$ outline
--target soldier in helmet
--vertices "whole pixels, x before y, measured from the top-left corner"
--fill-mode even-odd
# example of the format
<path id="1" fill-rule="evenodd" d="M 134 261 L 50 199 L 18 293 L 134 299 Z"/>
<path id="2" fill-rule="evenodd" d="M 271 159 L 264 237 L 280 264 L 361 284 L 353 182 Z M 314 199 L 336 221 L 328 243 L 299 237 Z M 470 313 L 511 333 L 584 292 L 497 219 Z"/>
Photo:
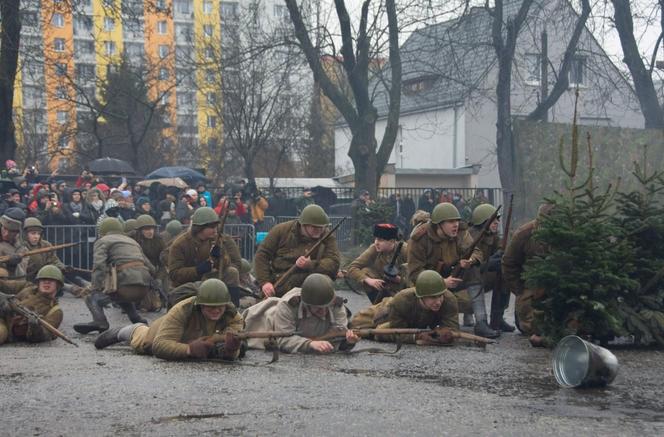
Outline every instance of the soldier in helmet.
<path id="1" fill-rule="evenodd" d="M 459 330 L 457 300 L 454 294 L 445 288 L 443 279 L 438 272 L 431 270 L 425 270 L 419 273 L 414 287 L 401 290 L 396 296 L 384 299 L 381 303 L 362 310 L 353 317 L 350 324 L 351 328 L 357 329 L 372 328 L 402 328 L 431 329 L 439 327 L 444 327 Z M 406 343 L 431 344 L 446 344 L 452 342 L 452 337 L 436 337 L 428 333 L 413 335 L 378 335 L 375 339 L 379 341 L 398 341 Z"/>
<path id="2" fill-rule="evenodd" d="M 399 229 L 394 224 L 376 224 L 373 231 L 374 243 L 349 265 L 347 275 L 362 285 L 368 297 L 373 304 L 379 303 L 386 296 L 392 296 L 405 287 L 405 277 L 402 279 L 401 266 L 406 263 L 406 255 L 407 249 L 404 245 L 401 249 L 395 262 L 396 272 L 400 273 L 393 277 L 386 277 L 384 270 L 390 263 L 396 252 Z"/>
<path id="3" fill-rule="evenodd" d="M 139 216 L 136 220 L 136 227 L 132 237 L 139 245 L 145 255 L 155 268 L 156 272 L 154 276 L 155 282 L 141 302 L 139 306 L 143 311 L 159 311 L 166 303 L 161 301 L 159 290 L 162 286 L 162 280 L 167 274 L 164 266 L 161 261 L 161 255 L 165 248 L 165 244 L 157 232 L 157 224 L 152 216 L 145 214 Z"/>
<path id="4" fill-rule="evenodd" d="M 464 278 L 471 301 L 472 308 L 475 319 L 474 333 L 477 335 L 489 338 L 497 338 L 500 334 L 502 330 L 494 330 L 489 327 L 485 302 L 483 280 L 487 280 L 491 275 L 486 274 L 482 275 L 481 270 L 486 272 L 488 262 L 484 262 L 479 266 L 473 266 L 466 273 Z M 498 235 L 498 228 L 501 216 L 497 216 L 495 220 L 490 224 L 489 230 L 485 233 L 478 246 L 482 249 L 484 260 L 492 260 L 492 268 L 494 272 L 496 268 L 494 255 L 499 251 L 500 243 L 500 239 Z M 489 204 L 481 204 L 474 209 L 471 216 L 469 232 L 473 239 L 477 238 L 483 231 L 486 221 L 490 219 L 497 209 Z M 506 322 L 504 331 L 508 331 Z M 465 319 L 463 324 L 470 324 Z M 471 316 L 469 315 L 464 315 L 464 319 Z M 492 275 L 494 279 L 496 275 Z"/>
<path id="5" fill-rule="evenodd" d="M 241 293 L 239 289 L 239 273 L 241 266 L 241 257 L 239 249 L 234 240 L 225 234 L 221 235 L 221 244 L 217 245 L 218 237 L 219 215 L 210 207 L 200 207 L 193 213 L 191 229 L 177 237 L 169 249 L 168 264 L 168 271 L 172 287 L 177 287 L 185 283 L 199 281 L 210 278 L 221 278 L 228 288 L 234 304 L 239 305 L 239 300 Z"/>
<path id="6" fill-rule="evenodd" d="M 117 303 L 124 311 L 133 323 L 148 323 L 137 312 L 135 305 L 143 299 L 148 290 L 154 267 L 145 255 L 136 241 L 125 235 L 123 227 L 118 219 L 110 217 L 101 221 L 99 233 L 100 237 L 94 244 L 93 270 L 92 275 L 91 293 L 85 297 L 85 302 L 93 317 L 93 322 L 75 324 L 74 329 L 80 333 L 85 334 L 95 331 L 102 332 L 110 328 L 103 307 L 112 301 Z"/>
<path id="7" fill-rule="evenodd" d="M 536 256 L 544 256 L 547 248 L 540 242 L 533 238 L 533 234 L 537 229 L 543 216 L 548 215 L 554 206 L 550 204 L 542 204 L 539 209 L 537 218 L 522 225 L 515 231 L 502 259 L 502 273 L 504 282 L 508 289 L 516 295 L 515 312 L 515 317 L 519 330 L 525 335 L 529 335 L 531 343 L 536 346 L 540 346 L 542 341 L 534 325 L 535 311 L 533 307 L 533 302 L 545 298 L 544 290 L 528 288 L 522 278 L 524 266 L 529 259 Z"/>
<path id="8" fill-rule="evenodd" d="M 268 297 L 276 296 L 280 297 L 293 288 L 300 287 L 307 276 L 313 273 L 320 273 L 335 279 L 340 263 L 340 256 L 334 235 L 330 236 L 317 250 L 311 257 L 303 256 L 317 241 L 323 237 L 330 222 L 328 216 L 319 205 L 308 205 L 303 210 L 298 219 L 279 224 L 272 228 L 259 247 L 254 260 L 254 270 L 259 284 L 264 295 Z M 275 283 L 293 264 L 298 268 L 275 290 Z"/>
<path id="9" fill-rule="evenodd" d="M 36 313 L 57 329 L 63 320 L 63 313 L 58 304 L 56 295 L 59 289 L 63 286 L 64 280 L 62 273 L 57 266 L 48 265 L 41 268 L 36 276 L 36 285 L 29 285 L 16 295 L 16 303 Z M 15 312 L 4 294 L 0 293 L 0 343 L 22 341 L 34 343 L 53 340 L 54 336 L 40 325 L 37 318 L 27 318 Z"/>
<path id="10" fill-rule="evenodd" d="M 0 263 L 0 267 L 5 269 L 10 277 L 17 276 L 16 271 L 18 265 L 22 262 L 22 258 L 17 252 L 21 244 L 19 236 L 21 229 L 23 220 L 25 219 L 25 213 L 21 210 L 17 208 L 8 208 L 0 218 L 0 256 L 9 256 L 10 260 Z"/>
<path id="11" fill-rule="evenodd" d="M 228 335 L 243 330 L 243 320 L 232 303 L 228 289 L 222 281 L 212 278 L 201 283 L 196 296 L 189 297 L 172 307 L 167 314 L 154 321 L 151 326 L 139 323 L 109 330 L 97 337 L 95 347 L 99 350 L 121 342 L 128 342 L 136 353 L 151 355 L 167 360 L 180 360 L 188 358 L 204 359 L 210 357 L 216 343 L 224 341 L 223 350 L 220 357 L 233 360 L 238 357 L 240 350 L 240 343 L 236 336 Z"/>
<path id="12" fill-rule="evenodd" d="M 177 220 L 171 220 L 166 225 L 165 230 L 160 233 L 160 237 L 164 243 L 164 249 L 160 256 L 160 262 L 164 267 L 165 273 L 162 278 L 162 289 L 168 292 L 171 288 L 170 279 L 166 267 L 168 263 L 168 253 L 173 242 L 183 231 L 183 225 Z"/>
<path id="13" fill-rule="evenodd" d="M 458 263 L 463 271 L 480 264 L 484 259 L 483 252 L 479 246 L 475 248 L 468 259 L 462 259 L 464 253 L 472 244 L 472 238 L 468 231 L 460 228 L 460 215 L 458 210 L 452 203 L 440 203 L 434 207 L 429 221 L 418 226 L 412 231 L 408 246 L 408 274 L 410 281 L 414 282 L 422 270 L 435 270 L 442 274 L 446 289 L 452 291 L 456 297 L 460 312 L 467 314 L 472 313 L 471 299 L 463 286 L 463 279 L 451 275 L 453 269 Z"/>
<path id="14" fill-rule="evenodd" d="M 25 272 L 26 280 L 32 282 L 40 269 L 46 265 L 54 265 L 62 271 L 65 271 L 65 266 L 54 251 L 25 257 L 19 266 L 19 271 Z M 51 247 L 51 243 L 43 239 L 42 235 L 44 228 L 40 220 L 34 217 L 30 217 L 25 220 L 23 227 L 24 236 L 23 243 L 19 250 L 20 253 L 31 251 L 37 249 Z"/>
<path id="15" fill-rule="evenodd" d="M 136 234 L 137 226 L 138 228 L 138 223 L 137 219 L 127 219 L 123 224 L 123 227 L 125 235 L 126 235 L 133 238 Z"/>
<path id="16" fill-rule="evenodd" d="M 326 275 L 314 273 L 306 277 L 301 288 L 297 287 L 292 289 L 281 298 L 271 297 L 249 308 L 243 313 L 246 331 L 265 331 L 298 332 L 298 335 L 276 339 L 276 345 L 280 350 L 288 353 L 297 352 L 306 352 L 329 353 L 337 349 L 342 350 L 350 350 L 359 339 L 351 330 L 346 330 L 346 339 L 337 345 L 327 341 L 316 341 L 311 339 L 323 335 L 332 329 L 347 329 L 347 315 L 342 298 L 335 295 L 333 281 Z M 248 344 L 249 348 L 266 349 L 265 339 L 249 339 Z"/>

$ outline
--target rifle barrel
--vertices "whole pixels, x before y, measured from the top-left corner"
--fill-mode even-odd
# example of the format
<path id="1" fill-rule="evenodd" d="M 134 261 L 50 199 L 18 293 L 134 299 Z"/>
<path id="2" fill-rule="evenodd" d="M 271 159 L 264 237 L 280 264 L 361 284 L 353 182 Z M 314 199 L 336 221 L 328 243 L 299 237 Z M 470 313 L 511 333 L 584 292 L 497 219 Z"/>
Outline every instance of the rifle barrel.
<path id="1" fill-rule="evenodd" d="M 40 315 L 22 306 L 16 302 L 15 303 L 15 296 L 11 301 L 12 306 L 15 310 L 26 318 L 32 316 L 36 317 L 41 326 L 42 326 L 51 333 L 56 336 L 60 338 L 66 342 L 79 348 L 79 345 L 69 338 L 63 333 L 48 322 L 43 319 Z"/>

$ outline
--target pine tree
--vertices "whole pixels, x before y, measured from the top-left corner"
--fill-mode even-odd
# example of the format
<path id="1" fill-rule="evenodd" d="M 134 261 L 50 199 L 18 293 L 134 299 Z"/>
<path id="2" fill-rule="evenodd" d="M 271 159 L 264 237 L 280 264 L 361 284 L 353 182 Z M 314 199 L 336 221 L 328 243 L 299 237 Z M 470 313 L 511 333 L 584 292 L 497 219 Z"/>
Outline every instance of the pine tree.
<path id="1" fill-rule="evenodd" d="M 583 178 L 579 169 L 579 139 L 575 110 L 569 165 L 564 162 L 564 141 L 560 140 L 560 165 L 566 176 L 565 189 L 554 193 L 547 201 L 554 206 L 550 214 L 542 217 L 534 236 L 547 247 L 547 255 L 527 261 L 525 268 L 525 278 L 528 288 L 545 290 L 545 298 L 535 303 L 534 307 L 538 310 L 535 320 L 536 327 L 543 336 L 546 344 L 552 345 L 565 335 L 574 334 L 591 337 L 605 342 L 617 335 L 624 335 L 625 331 L 618 303 L 639 285 L 628 275 L 634 268 L 625 262 L 629 257 L 631 247 L 629 241 L 623 237 L 623 231 L 613 217 L 614 200 L 617 190 L 610 185 L 601 191 L 593 185 L 592 148 L 588 135 L 588 172 Z"/>

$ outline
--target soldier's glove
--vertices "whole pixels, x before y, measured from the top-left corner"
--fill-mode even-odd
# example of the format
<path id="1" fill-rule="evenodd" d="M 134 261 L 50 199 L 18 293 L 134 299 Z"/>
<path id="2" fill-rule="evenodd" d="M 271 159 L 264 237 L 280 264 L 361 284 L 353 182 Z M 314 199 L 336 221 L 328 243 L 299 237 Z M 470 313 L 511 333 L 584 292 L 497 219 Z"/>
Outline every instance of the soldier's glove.
<path id="1" fill-rule="evenodd" d="M 454 335 L 451 329 L 449 328 L 437 328 L 434 332 L 434 336 L 436 337 L 439 344 L 449 344 L 453 343 L 454 339 Z"/>
<path id="2" fill-rule="evenodd" d="M 489 259 L 486 266 L 486 270 L 490 272 L 495 272 L 499 271 L 501 267 L 501 263 L 503 254 L 503 250 L 499 250 L 493 254 Z"/>
<path id="3" fill-rule="evenodd" d="M 196 358 L 202 359 L 207 358 L 210 354 L 211 349 L 214 347 L 214 343 L 208 339 L 203 339 L 199 338 L 188 343 L 191 357 Z"/>
<path id="4" fill-rule="evenodd" d="M 216 245 L 213 245 L 210 251 L 210 256 L 214 258 L 220 258 L 221 256 L 221 248 L 220 246 L 215 244 Z"/>
<path id="5" fill-rule="evenodd" d="M 15 255 L 11 255 L 9 259 L 6 263 L 7 264 L 11 266 L 15 266 L 21 263 L 21 262 L 23 258 L 21 255 L 19 255 L 13 254 Z"/>
<path id="6" fill-rule="evenodd" d="M 196 270 L 198 275 L 201 276 L 211 271 L 212 269 L 212 265 L 211 261 L 208 259 L 200 263 L 196 266 Z"/>
<path id="7" fill-rule="evenodd" d="M 241 340 L 237 336 L 230 332 L 225 334 L 225 338 L 223 352 L 220 358 L 227 360 L 236 360 L 240 352 Z"/>

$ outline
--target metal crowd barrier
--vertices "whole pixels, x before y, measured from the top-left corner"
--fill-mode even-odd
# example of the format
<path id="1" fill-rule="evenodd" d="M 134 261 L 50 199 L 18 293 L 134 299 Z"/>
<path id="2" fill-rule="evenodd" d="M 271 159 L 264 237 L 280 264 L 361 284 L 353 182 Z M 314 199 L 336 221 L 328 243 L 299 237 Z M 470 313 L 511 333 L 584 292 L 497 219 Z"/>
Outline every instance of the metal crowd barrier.
<path id="1" fill-rule="evenodd" d="M 254 259 L 256 244 L 255 246 L 256 234 L 256 230 L 253 224 L 224 224 L 224 233 L 232 237 L 238 245 L 242 257 L 250 261 Z"/>
<path id="2" fill-rule="evenodd" d="M 65 265 L 83 269 L 91 269 L 93 264 L 93 245 L 97 237 L 97 230 L 95 225 L 48 225 L 44 227 L 43 238 L 53 244 L 76 243 L 81 243 L 75 246 L 63 249 L 57 250 L 56 253 L 59 258 Z"/>

